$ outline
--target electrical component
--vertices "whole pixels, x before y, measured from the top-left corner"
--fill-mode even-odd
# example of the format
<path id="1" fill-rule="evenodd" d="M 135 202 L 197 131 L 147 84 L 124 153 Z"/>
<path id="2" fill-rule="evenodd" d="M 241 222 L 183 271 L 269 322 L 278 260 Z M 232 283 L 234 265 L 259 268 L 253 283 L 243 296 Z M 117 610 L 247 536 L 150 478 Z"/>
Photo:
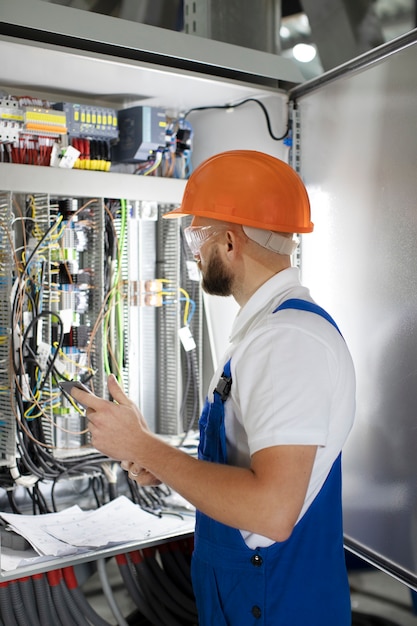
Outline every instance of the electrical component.
<path id="1" fill-rule="evenodd" d="M 145 106 L 136 106 L 127 109 L 123 109 L 118 112 L 118 123 L 120 135 L 119 141 L 116 145 L 112 147 L 112 159 L 117 162 L 126 163 L 145 162 L 155 157 L 156 152 L 165 150 L 166 144 L 166 138 L 165 134 L 167 124 L 165 110 L 160 108 L 156 108 Z"/>
<path id="2" fill-rule="evenodd" d="M 62 102 L 53 104 L 54 109 L 65 112 L 67 120 L 69 143 L 81 153 L 74 165 L 74 169 L 109 171 L 111 164 L 111 144 L 117 141 L 119 135 L 117 115 L 116 110 L 112 108 Z"/>
<path id="3" fill-rule="evenodd" d="M 17 97 L 11 96 L 0 100 L 0 162 L 5 162 L 100 171 L 110 171 L 113 162 L 119 165 L 119 170 L 135 174 L 179 178 L 187 178 L 191 172 L 191 160 L 193 133 L 190 123 L 183 116 L 179 119 L 167 118 L 165 109 L 146 106 L 136 106 L 118 111 L 113 108 L 84 104 L 64 102 L 51 103 L 31 96 Z"/>
<path id="4" fill-rule="evenodd" d="M 62 102 L 52 105 L 55 110 L 63 111 L 66 115 L 68 134 L 71 138 L 75 137 L 80 138 L 117 140 L 119 134 L 118 130 L 117 113 L 115 109 L 111 108 L 80 104 Z"/>
<path id="5" fill-rule="evenodd" d="M 28 97 L 21 98 L 9 97 L 0 100 L 0 161 L 36 165 L 49 165 L 54 144 L 58 142 L 63 145 L 66 141 L 67 130 L 65 113 L 51 109 L 49 103 Z"/>
<path id="6" fill-rule="evenodd" d="M 0 142 L 5 143 L 12 143 L 18 140 L 19 134 L 23 128 L 24 116 L 23 111 L 16 100 L 9 98 L 0 99 Z"/>
<path id="7" fill-rule="evenodd" d="M 67 134 L 67 130 L 66 117 L 65 113 L 46 108 L 34 107 L 24 107 L 23 111 L 24 117 L 23 132 L 26 132 L 34 134 L 40 134 L 50 136 L 58 136 Z"/>

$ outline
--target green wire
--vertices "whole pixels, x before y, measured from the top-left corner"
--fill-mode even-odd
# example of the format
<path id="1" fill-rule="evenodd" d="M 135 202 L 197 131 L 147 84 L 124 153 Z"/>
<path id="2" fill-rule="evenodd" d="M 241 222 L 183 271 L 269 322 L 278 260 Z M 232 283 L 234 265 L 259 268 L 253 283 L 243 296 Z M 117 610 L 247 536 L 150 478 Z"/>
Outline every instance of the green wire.
<path id="1" fill-rule="evenodd" d="M 123 309 L 120 291 L 117 289 L 117 301 L 116 305 L 117 325 L 119 345 L 118 357 L 118 371 L 122 372 L 124 357 L 123 323 Z M 121 263 L 123 251 L 122 248 L 125 236 L 127 224 L 127 205 L 125 199 L 121 199 L 121 227 L 120 236 L 118 240 L 118 281 L 121 273 Z"/>
<path id="2" fill-rule="evenodd" d="M 110 296 L 108 304 L 110 313 L 113 298 L 115 298 L 115 312 L 116 318 L 117 340 L 118 345 L 117 356 L 118 373 L 117 377 L 119 382 L 121 382 L 121 373 L 123 365 L 124 357 L 123 324 L 123 312 L 122 301 L 119 288 L 117 288 L 114 295 Z M 121 272 L 121 268 L 122 248 L 125 236 L 127 221 L 127 206 L 125 198 L 120 200 L 121 208 L 121 226 L 120 233 L 117 244 L 117 268 L 111 288 L 112 289 L 118 286 Z M 108 351 L 104 350 L 104 368 L 107 374 L 111 374 Z M 110 314 L 106 316 L 104 326 L 104 336 L 106 337 L 109 325 Z"/>

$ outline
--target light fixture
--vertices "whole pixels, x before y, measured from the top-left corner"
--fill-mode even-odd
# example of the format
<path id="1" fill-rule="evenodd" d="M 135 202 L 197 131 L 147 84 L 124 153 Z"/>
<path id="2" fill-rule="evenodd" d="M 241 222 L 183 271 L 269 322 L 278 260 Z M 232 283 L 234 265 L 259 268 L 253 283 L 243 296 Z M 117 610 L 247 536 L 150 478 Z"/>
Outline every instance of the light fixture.
<path id="1" fill-rule="evenodd" d="M 281 26 L 280 31 L 280 37 L 284 39 L 288 39 L 289 38 L 291 34 L 290 29 L 286 26 Z"/>
<path id="2" fill-rule="evenodd" d="M 300 43 L 301 44 L 296 44 L 293 48 L 292 52 L 295 59 L 300 62 L 305 63 L 311 62 L 316 56 L 316 50 L 313 45 Z"/>

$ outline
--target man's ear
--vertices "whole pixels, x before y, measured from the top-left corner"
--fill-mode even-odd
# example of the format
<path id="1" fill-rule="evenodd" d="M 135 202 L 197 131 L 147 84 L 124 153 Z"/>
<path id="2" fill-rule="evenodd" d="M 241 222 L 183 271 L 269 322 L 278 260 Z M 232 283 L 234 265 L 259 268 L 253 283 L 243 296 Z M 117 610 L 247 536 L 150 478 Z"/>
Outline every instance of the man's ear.
<path id="1" fill-rule="evenodd" d="M 227 231 L 226 233 L 226 237 L 227 247 L 228 251 L 232 251 L 234 249 L 236 242 L 236 240 L 235 235 L 233 231 Z"/>

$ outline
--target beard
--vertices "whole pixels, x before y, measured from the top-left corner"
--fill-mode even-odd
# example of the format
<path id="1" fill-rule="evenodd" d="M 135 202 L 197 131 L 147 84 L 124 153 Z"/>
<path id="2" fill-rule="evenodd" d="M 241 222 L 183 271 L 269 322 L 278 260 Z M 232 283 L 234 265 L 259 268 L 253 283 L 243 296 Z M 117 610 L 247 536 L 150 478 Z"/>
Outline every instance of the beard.
<path id="1" fill-rule="evenodd" d="M 232 289 L 233 277 L 219 257 L 217 251 L 217 247 L 213 247 L 213 251 L 208 261 L 205 269 L 202 273 L 202 288 L 207 294 L 221 296 L 227 296 L 232 295 Z"/>

